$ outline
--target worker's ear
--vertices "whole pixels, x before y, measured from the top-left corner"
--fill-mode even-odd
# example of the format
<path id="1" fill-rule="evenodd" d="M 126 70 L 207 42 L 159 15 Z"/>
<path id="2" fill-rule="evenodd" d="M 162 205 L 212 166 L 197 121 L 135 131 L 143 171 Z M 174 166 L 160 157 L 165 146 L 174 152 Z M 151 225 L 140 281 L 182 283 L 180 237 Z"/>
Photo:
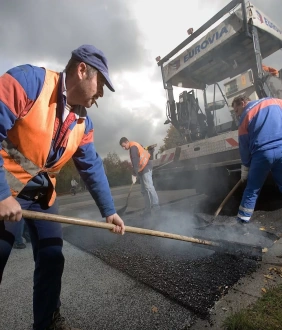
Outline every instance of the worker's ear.
<path id="1" fill-rule="evenodd" d="M 87 68 L 85 63 L 83 62 L 82 62 L 78 64 L 77 68 L 77 72 L 79 79 L 83 79 L 84 76 L 87 75 Z"/>

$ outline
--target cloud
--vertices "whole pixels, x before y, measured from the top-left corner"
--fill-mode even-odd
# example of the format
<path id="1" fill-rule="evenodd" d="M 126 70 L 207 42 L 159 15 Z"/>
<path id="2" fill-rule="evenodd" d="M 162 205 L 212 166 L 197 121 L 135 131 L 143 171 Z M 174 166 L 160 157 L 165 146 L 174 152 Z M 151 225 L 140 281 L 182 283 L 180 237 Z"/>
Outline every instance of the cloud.
<path id="1" fill-rule="evenodd" d="M 125 0 L 109 0 L 101 1 L 83 0 L 79 2 L 72 0 L 52 0 L 44 1 L 24 0 L 2 1 L 0 14 L 1 26 L 0 34 L 1 46 L 1 57 L 6 57 L 15 62 L 54 62 L 64 66 L 69 58 L 71 51 L 82 44 L 90 43 L 103 50 L 108 58 L 110 66 L 112 72 L 124 69 L 133 70 L 139 65 L 146 65 L 146 51 L 141 47 L 142 36 L 137 27 L 136 22 L 132 19 Z"/>
<path id="2" fill-rule="evenodd" d="M 177 0 L 168 5 L 161 0 L 105 0 L 101 1 L 85 0 L 78 1 L 72 0 L 24 0 L 1 1 L 0 19 L 1 23 L 0 36 L 1 43 L 0 64 L 0 75 L 14 65 L 29 63 L 59 71 L 63 70 L 73 49 L 84 43 L 93 44 L 105 52 L 109 62 L 110 75 L 117 92 L 112 93 L 106 89 L 104 98 L 99 101 L 99 108 L 92 107 L 88 112 L 95 125 L 95 146 L 103 158 L 109 151 L 116 151 L 122 157 L 127 156 L 118 145 L 119 138 L 124 135 L 145 145 L 155 143 L 161 145 L 168 127 L 163 124 L 166 119 L 165 94 L 163 87 L 160 69 L 154 60 L 157 55 L 164 56 L 187 37 L 186 30 L 190 27 L 197 29 L 227 4 L 227 0 L 204 0 L 196 2 Z M 282 13 L 282 7 L 277 4 L 277 0 L 255 0 L 254 3 L 278 24 Z M 278 66 L 281 53 L 267 60 L 265 64 Z M 176 90 L 175 97 L 177 102 L 180 91 Z M 210 92 L 209 99 L 213 99 Z"/>
<path id="3" fill-rule="evenodd" d="M 150 82 L 150 74 L 144 70 L 140 72 L 130 73 L 125 72 L 114 78 L 120 81 L 120 84 L 114 83 L 117 89 L 116 96 L 106 95 L 104 99 L 98 100 L 99 108 L 93 106 L 88 112 L 94 123 L 94 127 L 98 127 L 95 131 L 95 144 L 98 151 L 103 158 L 109 152 L 116 152 L 123 158 L 128 158 L 128 153 L 126 153 L 119 147 L 119 141 L 122 136 L 126 136 L 128 139 L 136 141 L 145 146 L 148 145 L 158 143 L 157 151 L 160 146 L 165 135 L 167 128 L 164 124 L 165 118 L 165 96 L 160 97 L 162 88 L 161 84 Z M 132 91 L 132 83 L 136 87 Z M 162 104 L 162 109 L 159 108 Z"/>
<path id="4" fill-rule="evenodd" d="M 157 129 L 156 124 L 160 119 L 160 112 L 165 119 L 164 107 L 165 101 L 161 82 L 161 75 L 156 75 L 157 67 L 155 61 L 151 61 L 148 52 L 143 46 L 143 36 L 127 5 L 127 0 L 110 0 L 100 1 L 84 0 L 80 1 L 66 0 L 30 1 L 12 0 L 1 3 L 0 21 L 3 28 L 0 31 L 1 46 L 0 63 L 0 73 L 6 72 L 11 66 L 27 63 L 45 67 L 52 70 L 62 71 L 70 57 L 71 51 L 80 45 L 86 43 L 93 44 L 105 53 L 109 62 L 109 70 L 117 92 L 112 93 L 105 88 L 105 97 L 99 101 L 99 108 L 93 107 L 87 111 L 95 124 L 96 148 L 103 158 L 110 151 L 116 151 L 123 155 L 118 144 L 119 139 L 123 134 L 145 145 L 157 142 L 154 133 L 162 140 L 163 124 Z M 151 92 L 156 90 L 156 96 Z"/>

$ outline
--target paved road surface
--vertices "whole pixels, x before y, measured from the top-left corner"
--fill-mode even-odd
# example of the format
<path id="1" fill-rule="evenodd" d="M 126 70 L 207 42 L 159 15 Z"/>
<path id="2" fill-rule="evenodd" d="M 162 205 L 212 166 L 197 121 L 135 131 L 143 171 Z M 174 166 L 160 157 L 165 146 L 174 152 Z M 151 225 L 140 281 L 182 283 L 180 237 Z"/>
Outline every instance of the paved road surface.
<path id="1" fill-rule="evenodd" d="M 200 314 L 204 316 L 215 301 L 231 286 L 247 273 L 254 270 L 256 266 L 255 261 L 237 259 L 231 256 L 215 254 L 210 250 L 187 243 L 151 237 L 128 234 L 122 237 L 112 234 L 105 230 L 74 226 L 64 226 L 66 266 L 62 290 L 63 312 L 74 325 L 86 330 L 106 329 L 141 330 L 183 330 L 188 328 Z M 29 245 L 26 250 L 13 250 L 4 275 L 3 283 L 0 288 L 0 329 L 23 330 L 31 329 L 32 317 L 31 295 L 32 289 L 32 270 L 33 266 L 31 249 Z M 194 196 L 194 191 L 161 192 L 160 203 L 175 202 L 162 207 L 161 215 L 144 221 L 140 216 L 143 201 L 140 192 L 140 186 L 135 186 L 128 207 L 129 214 L 124 217 L 126 224 L 182 234 L 191 236 L 199 233 L 195 229 L 193 214 L 206 199 L 202 196 Z M 75 196 L 63 196 L 59 198 L 61 214 L 90 219 L 102 220 L 88 193 L 82 193 Z M 124 206 L 129 187 L 112 189 L 117 208 Z M 231 237 L 231 231 L 221 227 L 207 233 L 212 237 L 222 235 Z M 266 245 L 272 245 L 271 241 L 263 237 L 259 239 Z M 236 237 L 235 232 L 232 238 Z"/>

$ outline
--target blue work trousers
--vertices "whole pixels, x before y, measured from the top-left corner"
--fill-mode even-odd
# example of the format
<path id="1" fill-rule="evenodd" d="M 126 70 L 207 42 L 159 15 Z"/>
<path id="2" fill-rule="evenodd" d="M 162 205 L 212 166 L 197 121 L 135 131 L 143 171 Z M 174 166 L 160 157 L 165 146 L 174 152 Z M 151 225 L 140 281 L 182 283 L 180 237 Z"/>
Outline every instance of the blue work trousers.
<path id="1" fill-rule="evenodd" d="M 249 221 L 254 211 L 257 199 L 259 195 L 261 189 L 268 175 L 271 170 L 273 178 L 279 189 L 282 193 L 282 147 L 277 148 L 263 151 L 259 151 L 253 154 L 247 180 L 247 184 L 243 195 L 239 209 L 238 215 L 238 219 L 247 222 Z"/>
<path id="2" fill-rule="evenodd" d="M 63 242 L 61 225 L 56 222 L 26 219 L 25 220 L 29 230 L 33 251 L 33 255 L 35 263 L 33 295 L 33 306 L 34 322 L 33 329 L 39 330 L 43 330 L 50 325 L 55 310 L 60 307 L 61 278 L 63 273 L 64 265 L 64 257 L 62 253 Z M 5 221 L 0 221 L 0 284 L 3 276 L 4 269 L 10 254 L 15 238 L 16 233 L 18 229 L 18 223 Z M 58 205 L 56 201 L 50 208 L 41 201 L 33 201 L 17 198 L 22 208 L 22 209 L 53 214 L 58 214 Z"/>
<path id="3" fill-rule="evenodd" d="M 159 205 L 159 201 L 157 193 L 153 184 L 152 175 L 152 170 L 150 170 L 145 173 L 139 174 L 140 181 L 141 187 L 141 191 L 144 197 L 145 203 L 145 212 L 150 212 L 152 207 L 160 206 Z"/>

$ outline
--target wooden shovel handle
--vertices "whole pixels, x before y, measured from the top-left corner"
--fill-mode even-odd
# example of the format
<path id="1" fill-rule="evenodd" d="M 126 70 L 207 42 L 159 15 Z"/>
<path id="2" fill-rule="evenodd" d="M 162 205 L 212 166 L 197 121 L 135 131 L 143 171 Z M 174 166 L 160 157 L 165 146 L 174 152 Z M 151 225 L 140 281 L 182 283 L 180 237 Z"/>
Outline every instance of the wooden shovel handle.
<path id="1" fill-rule="evenodd" d="M 214 215 L 215 216 L 217 216 L 220 212 L 223 207 L 227 202 L 233 194 L 241 184 L 241 179 L 240 179 L 228 194 L 222 202 L 216 211 Z"/>
<path id="2" fill-rule="evenodd" d="M 40 212 L 29 211 L 27 210 L 22 210 L 23 217 L 25 218 L 37 220 L 44 220 L 62 223 L 76 225 L 86 226 L 111 230 L 116 226 L 114 225 L 103 222 L 99 222 L 94 220 L 85 220 L 85 219 L 69 217 L 60 215 L 48 214 Z M 146 235 L 154 236 L 172 239 L 184 241 L 194 243 L 205 245 L 215 246 L 219 246 L 218 242 L 213 242 L 208 240 L 204 240 L 186 236 L 164 232 L 135 227 L 125 226 L 125 231 L 127 232 Z"/>
<path id="3" fill-rule="evenodd" d="M 127 205 L 128 205 L 128 201 L 133 187 L 134 183 L 132 183 L 130 187 L 130 189 L 127 197 L 126 204 Z"/>

